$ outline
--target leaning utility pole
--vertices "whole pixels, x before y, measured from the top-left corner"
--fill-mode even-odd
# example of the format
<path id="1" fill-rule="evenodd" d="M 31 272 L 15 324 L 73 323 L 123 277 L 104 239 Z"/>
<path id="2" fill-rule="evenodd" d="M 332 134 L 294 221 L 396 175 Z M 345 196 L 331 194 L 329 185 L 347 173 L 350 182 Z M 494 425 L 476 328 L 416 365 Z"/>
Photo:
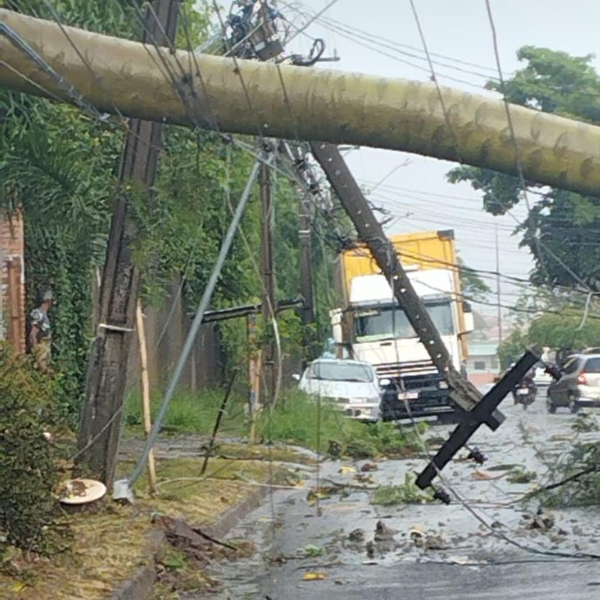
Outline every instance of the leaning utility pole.
<path id="1" fill-rule="evenodd" d="M 272 180 L 271 165 L 263 161 L 259 176 L 261 207 L 261 263 L 263 294 L 262 306 L 263 326 L 268 338 L 264 346 L 263 355 L 262 379 L 264 384 L 263 402 L 266 406 L 271 407 L 276 395 L 277 380 L 278 376 L 275 362 L 276 354 L 276 347 L 272 338 L 274 321 L 277 310 L 273 245 L 274 206 L 272 195 Z"/>
<path id="2" fill-rule="evenodd" d="M 465 411 L 471 411 L 481 399 L 479 392 L 455 369 L 448 351 L 424 305 L 415 291 L 409 278 L 401 264 L 395 249 L 375 217 L 365 197 L 336 146 L 332 144 L 320 142 L 311 142 L 311 151 L 320 164 L 343 207 L 355 226 L 360 239 L 370 250 L 378 266 L 388 280 L 397 300 L 430 356 L 433 363 L 448 383 L 452 400 L 457 406 Z M 485 422 L 494 430 L 502 423 L 503 415 L 497 411 L 492 414 L 486 415 Z"/>
<path id="3" fill-rule="evenodd" d="M 122 420 L 128 358 L 134 329 L 139 289 L 139 273 L 133 262 L 130 244 L 133 233 L 133 226 L 129 218 L 130 194 L 139 190 L 146 194 L 150 194 L 154 184 L 161 141 L 162 124 L 136 119 L 130 119 L 119 172 L 120 189 L 112 220 L 100 294 L 98 327 L 90 358 L 85 402 L 78 442 L 80 453 L 79 468 L 112 487 Z M 151 46 L 165 46 L 174 41 L 180 4 L 180 0 L 155 0 L 148 6 L 144 23 L 143 42 Z"/>

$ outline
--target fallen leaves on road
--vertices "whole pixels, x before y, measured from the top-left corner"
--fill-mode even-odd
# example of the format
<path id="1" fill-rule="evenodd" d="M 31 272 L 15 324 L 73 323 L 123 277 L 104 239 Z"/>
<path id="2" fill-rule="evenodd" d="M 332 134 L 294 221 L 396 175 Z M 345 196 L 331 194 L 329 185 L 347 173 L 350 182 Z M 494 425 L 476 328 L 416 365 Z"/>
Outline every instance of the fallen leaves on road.
<path id="1" fill-rule="evenodd" d="M 339 473 L 343 475 L 349 474 L 356 473 L 357 469 L 353 466 L 341 466 L 339 470 Z"/>
<path id="2" fill-rule="evenodd" d="M 302 578 L 305 581 L 315 581 L 326 580 L 328 575 L 322 572 L 306 572 Z"/>
<path id="3" fill-rule="evenodd" d="M 472 474 L 472 478 L 476 480 L 486 481 L 497 480 L 501 479 L 506 477 L 507 473 L 502 473 L 498 475 L 493 475 L 485 471 L 475 469 Z"/>
<path id="4" fill-rule="evenodd" d="M 305 557 L 319 557 L 325 555 L 325 550 L 318 546 L 309 544 L 302 548 L 299 552 Z"/>

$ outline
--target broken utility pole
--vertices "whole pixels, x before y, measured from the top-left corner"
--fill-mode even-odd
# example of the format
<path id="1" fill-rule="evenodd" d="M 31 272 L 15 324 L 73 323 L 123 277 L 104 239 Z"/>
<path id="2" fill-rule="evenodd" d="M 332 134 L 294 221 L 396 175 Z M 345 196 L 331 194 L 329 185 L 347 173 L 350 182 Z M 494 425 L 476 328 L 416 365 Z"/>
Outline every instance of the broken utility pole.
<path id="1" fill-rule="evenodd" d="M 512 391 L 525 375 L 539 360 L 539 355 L 533 352 L 527 351 L 519 361 L 482 399 L 473 410 L 469 411 L 464 418 L 432 460 L 417 478 L 416 484 L 421 490 L 429 486 L 438 473 L 469 440 L 499 405 L 508 393 Z"/>
<path id="2" fill-rule="evenodd" d="M 276 357 L 277 352 L 273 338 L 274 321 L 276 317 L 277 309 L 273 244 L 274 207 L 272 195 L 272 180 L 271 165 L 263 162 L 261 166 L 259 178 L 261 203 L 261 223 L 262 227 L 261 244 L 261 262 L 263 293 L 262 307 L 263 325 L 267 338 L 263 351 L 263 366 L 262 370 L 263 392 L 262 396 L 264 404 L 271 407 L 276 397 L 277 378 Z"/>
<path id="3" fill-rule="evenodd" d="M 397 300 L 430 356 L 433 363 L 448 383 L 450 390 L 450 397 L 457 407 L 465 411 L 471 411 L 481 399 L 481 394 L 455 369 L 448 351 L 441 338 L 430 316 L 416 292 L 398 257 L 397 252 L 374 215 L 365 197 L 336 146 L 332 144 L 320 142 L 310 142 L 311 151 L 323 169 L 328 180 L 358 232 L 359 239 L 368 247 L 381 271 L 388 280 Z M 485 416 L 484 422 L 495 431 L 504 419 L 502 414 L 497 411 Z"/>
<path id="4" fill-rule="evenodd" d="M 112 487 L 121 426 L 128 360 L 134 327 L 139 288 L 139 273 L 133 263 L 130 245 L 133 228 L 128 216 L 131 192 L 139 188 L 146 194 L 150 194 L 155 178 L 161 141 L 161 124 L 133 119 L 129 121 L 119 174 L 120 190 L 112 220 L 100 294 L 98 326 L 90 358 L 85 402 L 78 442 L 80 453 L 78 468 Z M 145 16 L 143 42 L 151 46 L 165 46 L 174 41 L 180 4 L 180 0 L 156 0 L 149 5 Z"/>

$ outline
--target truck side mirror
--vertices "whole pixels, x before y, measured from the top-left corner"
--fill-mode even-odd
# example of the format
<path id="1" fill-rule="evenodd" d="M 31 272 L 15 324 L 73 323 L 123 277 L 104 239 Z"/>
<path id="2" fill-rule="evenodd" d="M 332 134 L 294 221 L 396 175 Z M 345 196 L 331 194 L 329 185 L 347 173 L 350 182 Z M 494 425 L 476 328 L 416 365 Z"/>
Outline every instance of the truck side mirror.
<path id="1" fill-rule="evenodd" d="M 343 330 L 342 325 L 343 313 L 342 309 L 337 308 L 330 311 L 330 315 L 332 327 L 332 333 L 334 341 L 338 344 L 343 344 Z"/>
<path id="2" fill-rule="evenodd" d="M 299 382 L 301 379 L 301 375 L 296 373 L 292 375 L 292 379 Z"/>

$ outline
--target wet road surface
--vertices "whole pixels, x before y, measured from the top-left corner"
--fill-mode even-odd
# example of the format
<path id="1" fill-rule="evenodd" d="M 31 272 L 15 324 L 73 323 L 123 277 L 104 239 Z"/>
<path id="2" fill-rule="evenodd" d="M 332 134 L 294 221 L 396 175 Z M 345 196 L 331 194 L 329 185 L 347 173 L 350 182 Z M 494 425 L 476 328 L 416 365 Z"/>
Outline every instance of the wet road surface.
<path id="1" fill-rule="evenodd" d="M 574 441 L 600 439 L 598 432 L 577 435 L 571 428 L 575 417 L 567 412 L 548 415 L 542 397 L 526 412 L 507 401 L 503 407 L 508 420 L 494 433 L 483 427 L 472 441 L 490 458 L 482 468 L 468 461 L 455 461 L 444 471 L 451 487 L 465 502 L 453 501 L 450 506 L 434 503 L 382 507 L 372 503 L 374 490 L 357 489 L 356 473 L 339 471 L 342 466 L 361 467 L 365 460 L 357 463 L 328 461 L 321 465 L 319 476 L 322 486 L 334 482 L 351 486 L 320 501 L 318 507 L 306 497 L 314 483 L 315 473 L 310 474 L 303 489 L 275 490 L 261 507 L 240 524 L 230 537 L 252 540 L 260 550 L 252 558 L 238 562 L 215 565 L 213 575 L 223 583 L 223 590 L 211 598 L 293 600 L 350 598 L 411 600 L 460 598 L 492 600 L 554 598 L 562 600 L 600 600 L 600 561 L 551 555 L 559 552 L 567 555 L 600 554 L 600 509 L 582 508 L 550 511 L 555 522 L 546 532 L 529 528 L 536 505 L 517 501 L 535 485 L 509 483 L 502 475 L 503 471 L 489 470 L 496 465 L 516 464 L 538 473 L 538 481 L 545 482 L 549 465 L 563 459 Z M 424 459 L 378 461 L 372 486 L 404 483 L 406 474 L 419 472 L 425 463 Z M 425 436 L 447 436 L 451 427 L 432 427 Z M 323 580 L 305 581 L 303 576 L 322 573 Z M 376 537 L 377 522 L 385 525 Z"/>

